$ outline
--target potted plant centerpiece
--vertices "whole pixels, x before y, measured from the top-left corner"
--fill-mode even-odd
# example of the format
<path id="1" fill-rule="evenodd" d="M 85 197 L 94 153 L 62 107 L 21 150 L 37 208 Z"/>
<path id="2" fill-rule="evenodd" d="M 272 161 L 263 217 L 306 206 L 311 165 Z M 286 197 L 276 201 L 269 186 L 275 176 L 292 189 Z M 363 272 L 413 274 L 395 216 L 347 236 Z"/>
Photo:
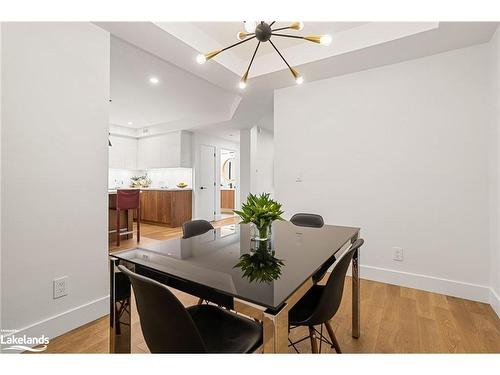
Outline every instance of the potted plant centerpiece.
<path id="1" fill-rule="evenodd" d="M 243 203 L 241 210 L 234 210 L 234 212 L 241 217 L 243 223 L 249 223 L 255 227 L 253 238 L 253 240 L 260 241 L 267 241 L 271 236 L 271 225 L 274 220 L 284 220 L 281 216 L 284 213 L 281 209 L 281 204 L 270 198 L 270 193 L 263 193 L 259 195 L 249 194 L 246 203 Z"/>

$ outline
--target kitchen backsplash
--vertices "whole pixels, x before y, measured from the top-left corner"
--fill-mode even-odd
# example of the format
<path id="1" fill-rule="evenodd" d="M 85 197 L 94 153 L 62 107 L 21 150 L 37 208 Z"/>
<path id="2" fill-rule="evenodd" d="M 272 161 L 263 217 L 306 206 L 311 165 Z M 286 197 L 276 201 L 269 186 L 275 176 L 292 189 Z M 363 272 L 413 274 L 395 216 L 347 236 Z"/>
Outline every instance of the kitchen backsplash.
<path id="1" fill-rule="evenodd" d="M 139 170 L 109 169 L 108 180 L 108 188 L 112 189 L 118 187 L 130 187 L 131 177 L 147 174 L 148 177 L 152 180 L 151 187 L 156 188 L 164 187 L 173 188 L 180 182 L 184 182 L 188 185 L 188 189 L 192 187 L 192 168 L 161 168 L 163 169 Z"/>

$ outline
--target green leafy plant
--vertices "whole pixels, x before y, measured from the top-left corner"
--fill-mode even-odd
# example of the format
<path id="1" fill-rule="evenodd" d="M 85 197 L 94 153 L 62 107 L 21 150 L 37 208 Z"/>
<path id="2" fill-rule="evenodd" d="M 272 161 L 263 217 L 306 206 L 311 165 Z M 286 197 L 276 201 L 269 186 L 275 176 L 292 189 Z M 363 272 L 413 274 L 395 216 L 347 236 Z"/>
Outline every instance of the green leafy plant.
<path id="1" fill-rule="evenodd" d="M 246 203 L 242 203 L 242 209 L 232 211 L 242 219 L 242 223 L 253 223 L 258 228 L 261 238 L 267 238 L 267 229 L 274 220 L 282 220 L 284 219 L 280 216 L 285 212 L 281 210 L 281 204 L 270 198 L 270 193 L 263 193 L 259 195 L 249 194 Z"/>
<path id="2" fill-rule="evenodd" d="M 233 268 L 240 268 L 243 272 L 243 277 L 248 278 L 250 282 L 264 282 L 269 283 L 274 280 L 278 279 L 281 275 L 281 268 L 284 264 L 283 260 L 279 259 L 275 257 L 275 251 L 270 251 L 265 248 L 265 246 L 260 246 L 257 250 L 248 254 L 244 254 L 240 256 L 239 261 Z"/>

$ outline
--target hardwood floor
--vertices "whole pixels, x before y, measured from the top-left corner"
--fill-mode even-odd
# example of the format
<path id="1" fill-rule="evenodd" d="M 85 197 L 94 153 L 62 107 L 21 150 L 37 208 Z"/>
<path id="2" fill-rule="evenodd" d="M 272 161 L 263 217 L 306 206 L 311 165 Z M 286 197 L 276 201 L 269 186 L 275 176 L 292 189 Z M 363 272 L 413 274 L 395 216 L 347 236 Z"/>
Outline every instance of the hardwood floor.
<path id="1" fill-rule="evenodd" d="M 453 297 L 361 279 L 361 336 L 358 340 L 351 337 L 351 279 L 347 277 L 341 307 L 332 321 L 334 332 L 344 353 L 500 353 L 500 320 L 489 305 Z M 108 353 L 108 317 L 106 316 L 51 340 L 45 353 Z M 181 228 L 168 228 L 143 224 L 141 230 L 143 238 L 141 243 L 161 240 L 182 236 Z M 132 325 L 132 353 L 147 353 L 148 349 L 143 339 L 137 314 L 134 310 Z M 192 305 L 197 302 L 197 298 L 175 290 L 175 293 L 185 305 Z M 291 331 L 291 339 L 294 341 L 307 335 L 307 328 L 298 328 Z M 311 348 L 309 339 L 296 345 L 301 353 L 311 353 Z M 136 246 L 135 240 L 125 240 L 119 248 L 111 246 L 110 250 L 115 251 Z M 236 222 L 233 217 L 214 223 L 214 227 Z M 334 353 L 333 349 L 323 343 L 322 353 Z M 290 348 L 290 354 L 295 352 Z"/>

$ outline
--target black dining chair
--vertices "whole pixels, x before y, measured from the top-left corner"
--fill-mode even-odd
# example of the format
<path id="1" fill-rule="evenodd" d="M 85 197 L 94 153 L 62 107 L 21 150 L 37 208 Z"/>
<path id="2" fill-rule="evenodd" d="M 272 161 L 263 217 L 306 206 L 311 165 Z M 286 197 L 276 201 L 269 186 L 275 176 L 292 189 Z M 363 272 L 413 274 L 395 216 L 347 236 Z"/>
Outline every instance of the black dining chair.
<path id="1" fill-rule="evenodd" d="M 183 235 L 185 239 L 200 235 L 214 229 L 211 223 L 202 219 L 194 220 L 186 222 L 182 225 Z M 204 299 L 200 298 L 197 304 L 201 305 L 204 301 Z"/>
<path id="2" fill-rule="evenodd" d="M 320 228 L 324 226 L 324 221 L 321 215 L 316 214 L 304 213 L 296 213 L 291 217 L 290 222 L 298 226 Z"/>
<path id="3" fill-rule="evenodd" d="M 359 249 L 364 243 L 364 239 L 357 239 L 333 268 L 326 285 L 315 285 L 289 310 L 289 330 L 301 326 L 307 326 L 309 329 L 309 335 L 297 341 L 293 342 L 289 339 L 291 346 L 298 352 L 295 345 L 300 342 L 310 338 L 313 353 L 320 353 L 322 342 L 328 343 L 337 353 L 341 353 L 341 349 L 336 338 L 332 327 L 330 321 L 337 312 L 340 306 L 343 292 L 346 273 L 355 251 Z M 323 325 L 325 325 L 331 341 L 328 341 L 323 335 Z M 317 339 L 316 335 L 319 334 L 320 346 L 318 351 Z M 321 329 L 319 332 L 314 326 L 321 325 Z"/>
<path id="4" fill-rule="evenodd" d="M 215 306 L 209 305 L 197 305 L 186 308 L 165 285 L 144 276 L 135 273 L 120 265 L 119 270 L 129 277 L 134 293 L 143 335 L 149 350 L 153 353 L 252 353 L 262 345 L 263 332 L 262 325 L 249 319 Z"/>
<path id="5" fill-rule="evenodd" d="M 303 227 L 318 228 L 322 228 L 324 225 L 324 221 L 321 215 L 308 213 L 296 213 L 291 217 L 290 221 L 295 225 Z M 316 283 L 320 281 L 324 276 L 330 266 L 334 263 L 336 259 L 335 255 L 331 255 L 333 256 L 313 275 L 313 282 Z"/>
<path id="6" fill-rule="evenodd" d="M 203 234 L 209 231 L 214 229 L 214 228 L 211 223 L 205 220 L 194 220 L 186 222 L 182 225 L 183 234 L 183 238 L 188 238 Z"/>

